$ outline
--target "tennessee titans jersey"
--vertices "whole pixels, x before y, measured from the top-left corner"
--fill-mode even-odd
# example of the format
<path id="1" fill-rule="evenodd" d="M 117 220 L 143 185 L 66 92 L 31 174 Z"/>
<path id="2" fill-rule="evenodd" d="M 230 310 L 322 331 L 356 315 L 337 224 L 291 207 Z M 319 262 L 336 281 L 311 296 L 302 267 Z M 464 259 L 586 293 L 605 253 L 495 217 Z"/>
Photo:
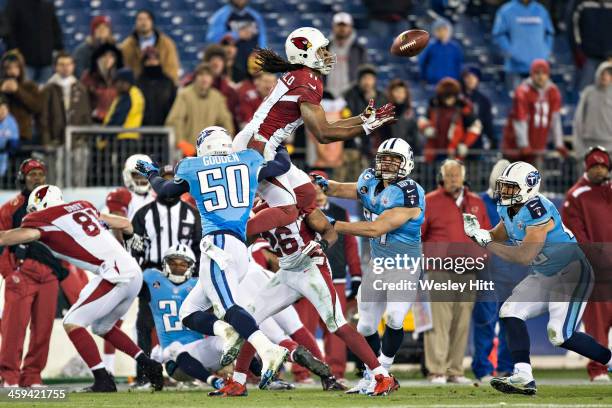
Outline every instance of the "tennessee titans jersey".
<path id="1" fill-rule="evenodd" d="M 510 207 L 498 205 L 497 211 L 504 225 L 511 243 L 518 244 L 524 240 L 527 227 L 541 225 L 553 219 L 555 226 L 547 234 L 545 243 L 541 251 L 532 262 L 530 266 L 532 271 L 549 276 L 556 274 L 571 262 L 584 256 L 578 245 L 573 233 L 563 224 L 560 214 L 552 202 L 540 194 L 526 202 L 512 218 L 507 214 Z"/>
<path id="2" fill-rule="evenodd" d="M 366 220 L 373 221 L 386 210 L 397 207 L 412 208 L 418 207 L 422 210 L 418 217 L 410 220 L 400 227 L 381 236 L 370 240 L 373 256 L 386 252 L 384 246 L 388 247 L 402 244 L 419 251 L 412 256 L 420 256 L 421 228 L 425 212 L 424 190 L 419 184 L 410 178 L 406 178 L 391 184 L 384 188 L 383 182 L 375 177 L 375 169 L 368 168 L 360 176 L 357 183 L 358 196 L 364 208 L 364 216 Z"/>
<path id="3" fill-rule="evenodd" d="M 187 158 L 178 163 L 175 173 L 175 182 L 188 181 L 190 189 L 190 193 L 194 198 L 201 216 L 202 221 L 203 235 L 222 230 L 232 232 L 244 240 L 246 236 L 246 225 L 258 185 L 258 172 L 264 162 L 263 158 L 256 150 L 249 149 L 227 155 L 219 155 Z"/>
<path id="4" fill-rule="evenodd" d="M 182 344 L 186 344 L 203 339 L 202 335 L 183 327 L 178 314 L 182 303 L 189 293 L 195 286 L 197 282 L 197 278 L 192 278 L 180 284 L 174 284 L 164 275 L 158 269 L 146 269 L 143 275 L 144 282 L 147 286 L 150 294 L 150 299 L 149 303 L 153 316 L 158 337 L 162 348 L 166 348 L 172 343 L 176 341 Z"/>

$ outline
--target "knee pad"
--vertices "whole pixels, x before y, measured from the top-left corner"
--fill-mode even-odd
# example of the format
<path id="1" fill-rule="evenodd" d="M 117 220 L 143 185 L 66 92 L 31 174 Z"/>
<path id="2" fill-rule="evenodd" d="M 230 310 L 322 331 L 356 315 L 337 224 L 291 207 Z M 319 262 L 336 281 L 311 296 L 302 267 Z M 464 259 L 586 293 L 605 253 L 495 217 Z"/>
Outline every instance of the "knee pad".
<path id="1" fill-rule="evenodd" d="M 402 313 L 397 311 L 393 312 L 388 312 L 386 318 L 387 318 L 386 325 L 395 330 L 397 330 L 403 328 L 403 324 L 405 317 L 406 316 Z"/>
<path id="2" fill-rule="evenodd" d="M 108 325 L 92 324 L 91 327 L 91 331 L 96 335 L 103 337 L 112 329 L 112 326 L 108 328 Z"/>
<path id="3" fill-rule="evenodd" d="M 559 322 L 553 321 L 549 321 L 547 328 L 547 332 L 548 338 L 551 344 L 555 346 L 560 346 L 567 340 L 564 336 L 563 331 L 563 325 Z M 573 334 L 573 329 L 572 332 Z"/>
<path id="4" fill-rule="evenodd" d="M 357 327 L 357 331 L 362 335 L 365 337 L 369 336 L 373 334 L 377 331 L 377 325 L 373 324 L 369 322 L 364 322 L 361 318 L 358 322 Z"/>

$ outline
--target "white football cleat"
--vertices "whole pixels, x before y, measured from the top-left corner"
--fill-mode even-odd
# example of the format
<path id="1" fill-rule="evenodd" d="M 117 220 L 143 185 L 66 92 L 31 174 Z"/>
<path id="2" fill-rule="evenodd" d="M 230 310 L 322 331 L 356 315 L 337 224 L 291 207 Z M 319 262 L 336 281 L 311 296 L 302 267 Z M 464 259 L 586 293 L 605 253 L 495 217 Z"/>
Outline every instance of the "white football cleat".
<path id="1" fill-rule="evenodd" d="M 494 377 L 490 383 L 492 387 L 501 392 L 511 394 L 536 395 L 537 389 L 533 376 L 521 372 L 516 369 L 513 375 L 506 377 Z"/>
<path id="2" fill-rule="evenodd" d="M 281 346 L 273 345 L 273 347 L 265 352 L 265 356 L 262 356 L 262 370 L 261 379 L 259 385 L 259 389 L 265 389 L 273 379 L 276 374 L 289 355 L 289 350 Z"/>
<path id="3" fill-rule="evenodd" d="M 597 383 L 606 382 L 610 382 L 610 379 L 608 374 L 607 373 L 604 373 L 597 375 L 591 379 L 594 382 L 599 382 Z"/>
<path id="4" fill-rule="evenodd" d="M 232 326 L 228 325 L 224 327 L 220 334 L 224 341 L 222 353 L 220 360 L 220 365 L 223 367 L 230 365 L 237 357 L 239 353 L 244 342 L 244 340 L 235 330 Z"/>
<path id="5" fill-rule="evenodd" d="M 366 394 L 368 389 L 371 385 L 373 379 L 371 378 L 369 373 L 366 369 L 363 374 L 363 377 L 361 378 L 356 386 L 351 388 L 347 391 L 346 390 L 346 394 Z"/>

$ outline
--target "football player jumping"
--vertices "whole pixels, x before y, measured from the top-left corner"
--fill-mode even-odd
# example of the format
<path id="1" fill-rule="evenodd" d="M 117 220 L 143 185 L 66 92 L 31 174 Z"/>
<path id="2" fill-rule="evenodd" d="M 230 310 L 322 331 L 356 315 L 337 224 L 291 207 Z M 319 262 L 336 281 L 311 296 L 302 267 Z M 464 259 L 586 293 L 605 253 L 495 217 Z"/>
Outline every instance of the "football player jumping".
<path id="1" fill-rule="evenodd" d="M 91 326 L 92 331 L 137 361 L 156 391 L 163 388 L 162 365 L 147 356 L 116 324 L 131 306 L 141 287 L 143 279 L 139 265 L 105 227 L 108 226 L 130 236 L 133 227 L 127 218 L 106 214 L 100 214 L 90 202 L 82 201 L 64 202 L 61 191 L 57 186 L 43 185 L 33 190 L 28 199 L 28 214 L 23 220 L 20 228 L 0 232 L 0 245 L 13 245 L 39 240 L 49 247 L 58 258 L 65 260 L 80 268 L 91 271 L 97 275 L 83 288 L 78 299 L 64 317 L 63 324 L 69 338 L 94 375 L 94 384 L 82 390 L 90 392 L 117 392 L 115 383 L 102 361 L 95 343 L 85 327 Z"/>
<path id="2" fill-rule="evenodd" d="M 497 210 L 501 220 L 490 232 L 481 228 L 473 215 L 464 214 L 464 232 L 477 243 L 507 261 L 530 266 L 533 272 L 519 283 L 501 307 L 499 314 L 506 327 L 508 345 L 515 363 L 513 376 L 493 378 L 490 385 L 501 392 L 534 395 L 537 390 L 530 361 L 530 341 L 525 321 L 548 311 L 550 317 L 547 327 L 548 337 L 552 344 L 574 352 L 605 365 L 612 367 L 611 351 L 598 343 L 586 333 L 576 331 L 593 286 L 593 270 L 579 246 L 571 230 L 564 226 L 558 211 L 552 202 L 539 193 L 541 178 L 537 169 L 529 163 L 519 161 L 508 165 L 496 182 L 495 194 L 498 201 Z M 509 239 L 513 244 L 507 245 Z"/>
<path id="3" fill-rule="evenodd" d="M 351 222 L 332 221 L 337 232 L 370 238 L 372 260 L 383 258 L 395 258 L 396 254 L 407 255 L 413 258 L 421 258 L 421 225 L 423 221 L 425 208 L 424 191 L 420 185 L 408 177 L 414 166 L 413 152 L 409 144 L 400 138 L 392 138 L 385 141 L 379 146 L 375 160 L 375 169 L 366 169 L 360 176 L 356 183 L 340 183 L 325 179 L 319 175 L 313 175 L 314 180 L 328 196 L 360 200 L 364 208 L 365 221 Z M 380 362 L 386 369 L 390 368 L 403 340 L 403 321 L 414 300 L 396 301 L 389 299 L 388 293 L 378 293 L 371 298 L 364 298 L 362 285 L 357 296 L 359 313 L 358 330 L 366 339 Z M 371 393 L 371 374 L 367 369 L 363 378 L 349 393 Z M 385 332 L 381 342 L 377 329 L 379 323 L 385 311 L 387 318 Z M 405 274 L 404 278 L 418 281 L 422 272 L 417 269 Z"/>
<path id="4" fill-rule="evenodd" d="M 394 120 L 394 105 L 388 104 L 376 109 L 372 100 L 361 115 L 329 123 L 320 104 L 323 92 L 323 84 L 322 75 L 330 74 L 337 58 L 327 50 L 329 40 L 317 29 L 310 27 L 302 27 L 290 33 L 285 42 L 286 60 L 269 49 L 258 49 L 257 62 L 263 71 L 282 74 L 281 78 L 254 114 L 253 118 L 234 139 L 234 150 L 239 151 L 249 147 L 254 148 L 264 155 L 264 160 L 271 160 L 274 156 L 277 148 L 303 123 L 320 143 L 328 143 L 347 140 L 360 136 L 368 135 L 376 129 Z M 296 220 L 298 213 L 295 196 L 286 175 L 281 175 L 270 181 L 264 181 L 260 187 L 262 196 L 270 207 L 259 213 L 249 224 L 248 235 L 253 235 L 287 225 Z M 293 165 L 289 172 L 293 172 L 297 170 Z"/>

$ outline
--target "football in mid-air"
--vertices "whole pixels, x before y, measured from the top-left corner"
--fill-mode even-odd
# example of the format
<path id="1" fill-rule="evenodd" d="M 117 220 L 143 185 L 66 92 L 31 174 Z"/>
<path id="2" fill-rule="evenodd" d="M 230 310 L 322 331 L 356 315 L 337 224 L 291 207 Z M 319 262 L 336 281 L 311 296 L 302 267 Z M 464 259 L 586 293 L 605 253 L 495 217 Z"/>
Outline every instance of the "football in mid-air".
<path id="1" fill-rule="evenodd" d="M 418 55 L 427 45 L 430 37 L 428 31 L 417 29 L 409 30 L 403 32 L 396 37 L 393 42 L 390 49 L 391 54 L 398 56 L 411 57 Z"/>

